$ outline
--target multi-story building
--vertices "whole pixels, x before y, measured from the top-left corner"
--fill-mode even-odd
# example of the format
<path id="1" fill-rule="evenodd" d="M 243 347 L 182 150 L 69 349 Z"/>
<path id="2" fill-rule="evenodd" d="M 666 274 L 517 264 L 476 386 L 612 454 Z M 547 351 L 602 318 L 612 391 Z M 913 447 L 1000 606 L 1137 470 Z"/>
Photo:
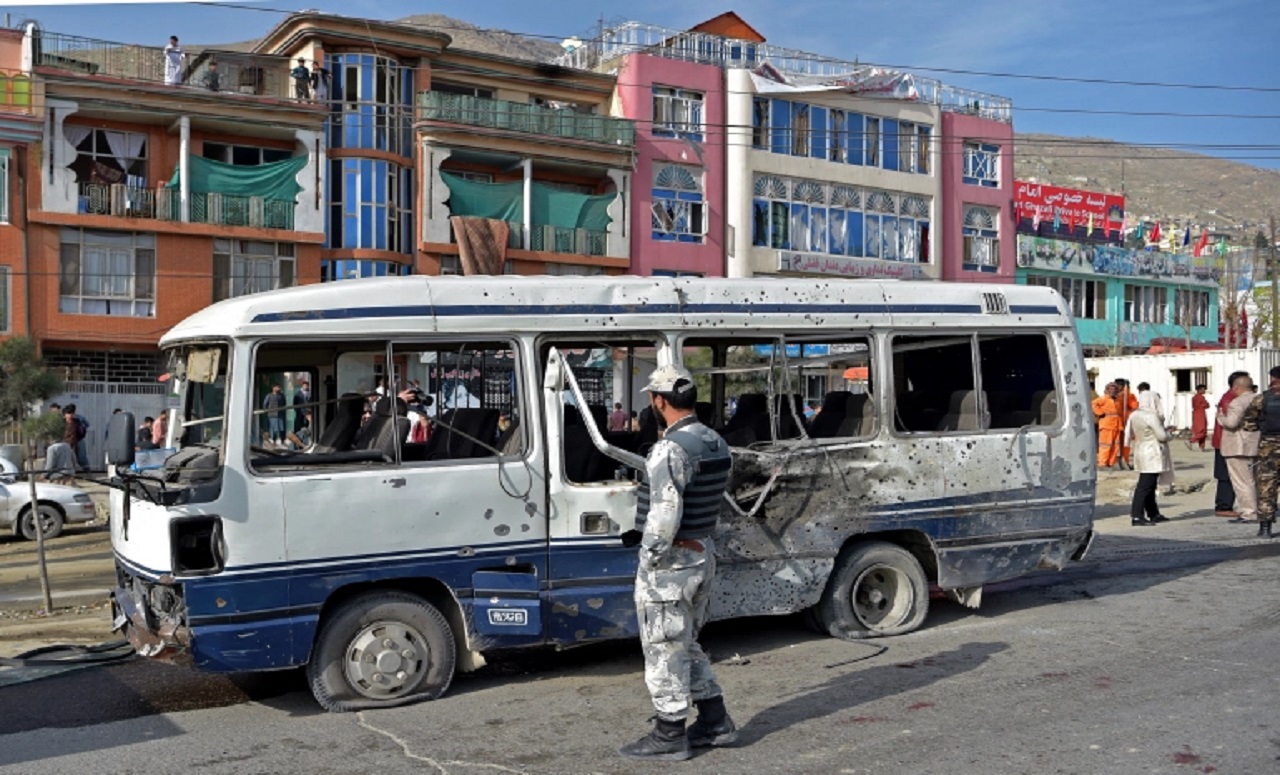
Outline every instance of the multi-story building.
<path id="1" fill-rule="evenodd" d="M 629 268 L 631 251 L 631 183 L 635 135 L 633 122 L 609 116 L 616 77 L 551 67 L 542 63 L 451 47 L 451 36 L 419 26 L 302 12 L 288 17 L 259 41 L 256 52 L 319 63 L 331 76 L 327 117 L 329 158 L 323 280 L 412 273 L 492 273 L 549 274 L 621 272 Z"/>
<path id="2" fill-rule="evenodd" d="M 1124 197 L 1118 195 L 1049 186 L 1032 182 L 1018 182 L 1015 187 L 1018 230 L 1017 283 L 1051 286 L 1059 291 L 1071 308 L 1084 350 L 1090 355 L 1141 353 L 1173 343 L 1194 344 L 1218 340 L 1219 285 L 1222 278 L 1219 262 L 1209 255 L 1197 259 L 1190 252 L 1172 253 L 1123 247 Z"/>
<path id="3" fill-rule="evenodd" d="M 671 30 L 632 21 L 605 31 L 600 40 L 570 51 L 558 62 L 577 69 L 625 73 L 620 108 L 641 125 L 637 173 L 652 175 L 651 213 L 637 204 L 633 253 L 639 270 L 712 273 L 715 249 L 723 245 L 725 275 L 773 274 L 1000 280 L 1013 279 L 1011 113 L 1009 100 L 945 86 L 937 81 L 772 45 L 734 13 L 727 13 L 687 30 Z"/>
<path id="4" fill-rule="evenodd" d="M 8 332 L 33 337 L 47 362 L 62 369 L 85 414 L 101 420 L 114 405 L 152 414 L 159 409 L 157 339 L 173 324 L 221 298 L 320 280 L 320 249 L 324 234 L 320 177 L 324 159 L 323 109 L 288 94 L 286 62 L 276 57 L 207 50 L 177 58 L 167 73 L 163 49 L 56 34 L 31 25 L 25 31 L 0 35 L 10 103 L 20 115 L 2 123 L 19 143 L 6 148 L 8 220 L 20 228 L 4 227 L 0 271 L 10 283 Z"/>

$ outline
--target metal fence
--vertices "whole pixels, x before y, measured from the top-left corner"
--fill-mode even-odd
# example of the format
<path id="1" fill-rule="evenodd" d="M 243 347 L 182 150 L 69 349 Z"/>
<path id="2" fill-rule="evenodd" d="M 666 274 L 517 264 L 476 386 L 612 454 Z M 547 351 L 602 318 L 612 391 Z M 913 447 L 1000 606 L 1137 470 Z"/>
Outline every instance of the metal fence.
<path id="1" fill-rule="evenodd" d="M 419 116 L 421 120 L 447 122 L 562 138 L 629 147 L 635 143 L 635 125 L 631 120 L 578 112 L 573 109 L 438 92 L 424 92 L 419 95 Z"/>

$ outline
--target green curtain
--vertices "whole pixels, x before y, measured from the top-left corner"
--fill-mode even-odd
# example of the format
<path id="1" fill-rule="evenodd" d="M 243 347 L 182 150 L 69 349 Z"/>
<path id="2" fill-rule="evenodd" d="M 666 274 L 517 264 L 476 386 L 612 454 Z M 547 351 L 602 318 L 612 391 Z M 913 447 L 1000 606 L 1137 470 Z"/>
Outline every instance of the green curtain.
<path id="1" fill-rule="evenodd" d="M 198 157 L 191 157 L 189 161 L 191 194 L 219 193 L 240 196 L 256 196 L 271 200 L 294 201 L 301 188 L 296 179 L 296 174 L 305 167 L 308 161 L 308 156 L 299 156 L 276 162 L 252 166 L 236 165 Z M 180 184 L 181 168 L 174 171 L 167 188 L 178 188 Z"/>
<path id="2" fill-rule="evenodd" d="M 616 195 L 587 195 L 558 189 L 535 180 L 532 184 L 532 220 L 534 225 L 549 225 L 561 228 L 580 228 L 596 231 L 607 231 L 611 220 L 607 212 L 609 205 L 616 199 Z M 489 183 L 467 180 L 442 170 L 441 176 L 450 190 L 450 196 L 446 203 L 452 215 L 499 219 L 519 223 L 523 218 L 523 182 Z"/>

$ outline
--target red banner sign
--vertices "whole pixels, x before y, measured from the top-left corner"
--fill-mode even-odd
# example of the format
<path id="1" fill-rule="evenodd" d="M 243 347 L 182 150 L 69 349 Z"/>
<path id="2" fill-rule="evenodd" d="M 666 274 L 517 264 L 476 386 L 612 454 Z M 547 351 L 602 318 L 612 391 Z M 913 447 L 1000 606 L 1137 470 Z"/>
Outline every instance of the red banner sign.
<path id="1" fill-rule="evenodd" d="M 1036 220 L 1037 212 L 1041 222 L 1051 222 L 1056 216 L 1065 222 L 1081 225 L 1087 223 L 1091 214 L 1096 228 L 1106 228 L 1113 224 L 1119 229 L 1124 221 L 1125 200 L 1123 196 L 1054 186 L 1024 181 L 1015 181 L 1015 213 L 1017 218 Z"/>

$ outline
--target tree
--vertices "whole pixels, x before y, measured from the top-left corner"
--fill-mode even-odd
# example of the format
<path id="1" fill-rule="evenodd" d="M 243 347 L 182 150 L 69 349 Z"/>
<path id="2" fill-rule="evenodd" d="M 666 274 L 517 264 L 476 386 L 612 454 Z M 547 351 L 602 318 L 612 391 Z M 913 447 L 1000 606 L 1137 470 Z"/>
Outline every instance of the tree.
<path id="1" fill-rule="evenodd" d="M 1260 249 L 1265 250 L 1270 247 L 1270 243 L 1265 233 L 1260 228 L 1256 233 L 1254 239 L 1254 247 Z"/>
<path id="2" fill-rule="evenodd" d="M 63 391 L 63 381 L 58 375 L 45 368 L 37 355 L 34 343 L 25 337 L 13 337 L 0 344 L 0 418 L 9 422 L 23 422 L 33 406 Z"/>

